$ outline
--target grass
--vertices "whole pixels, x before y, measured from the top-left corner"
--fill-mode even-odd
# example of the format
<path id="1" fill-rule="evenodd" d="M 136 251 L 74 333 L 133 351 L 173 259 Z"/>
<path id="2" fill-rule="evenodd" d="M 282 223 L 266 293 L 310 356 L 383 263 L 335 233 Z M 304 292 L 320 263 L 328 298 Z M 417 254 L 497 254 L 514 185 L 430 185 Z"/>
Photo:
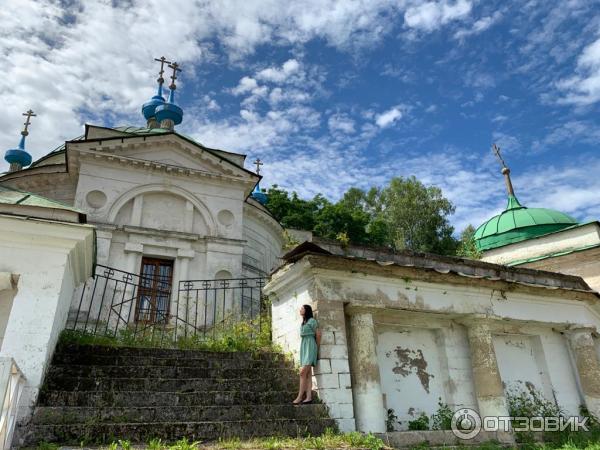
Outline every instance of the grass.
<path id="1" fill-rule="evenodd" d="M 358 432 L 346 433 L 337 433 L 328 428 L 322 436 L 298 438 L 284 437 L 270 437 L 242 440 L 238 438 L 222 439 L 217 442 L 205 443 L 189 441 L 185 438 L 170 444 L 158 439 L 152 439 L 145 445 L 133 445 L 127 440 L 115 440 L 109 444 L 100 447 L 104 450 L 130 450 L 144 448 L 151 450 L 199 450 L 203 449 L 212 450 L 277 450 L 281 449 L 292 450 L 358 449 L 379 450 L 387 448 L 382 440 L 371 434 L 363 434 Z M 43 442 L 37 445 L 37 450 L 58 450 L 58 445 Z"/>
<path id="2" fill-rule="evenodd" d="M 144 328 L 143 332 L 130 328 L 122 328 L 115 334 L 111 332 L 107 334 L 88 332 L 84 330 L 64 330 L 60 337 L 60 344 L 100 345 L 113 347 L 170 348 L 222 352 L 280 352 L 280 348 L 272 343 L 271 336 L 271 322 L 269 317 L 248 321 L 234 322 L 220 325 L 203 333 L 190 334 L 186 335 L 182 330 L 169 329 L 159 325 Z"/>

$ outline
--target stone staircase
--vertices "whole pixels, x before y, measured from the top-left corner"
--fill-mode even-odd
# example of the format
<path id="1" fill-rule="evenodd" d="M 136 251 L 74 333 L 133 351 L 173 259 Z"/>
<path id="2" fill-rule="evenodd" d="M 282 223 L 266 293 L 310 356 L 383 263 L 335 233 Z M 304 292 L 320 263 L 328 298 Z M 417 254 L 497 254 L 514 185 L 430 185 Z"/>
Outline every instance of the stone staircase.
<path id="1" fill-rule="evenodd" d="M 40 442 L 53 442 L 61 444 L 100 444 L 122 439 L 137 443 L 146 443 L 155 437 L 170 442 L 186 437 L 190 440 L 208 441 L 236 437 L 242 439 L 263 436 L 294 436 L 319 435 L 328 427 L 334 427 L 334 421 L 329 418 L 326 407 L 321 404 L 294 406 L 290 403 L 297 391 L 297 373 L 281 354 L 269 353 L 253 356 L 248 353 L 222 353 L 185 350 L 122 348 L 68 344 L 57 348 L 31 421 L 21 435 L 26 446 L 33 446 Z"/>

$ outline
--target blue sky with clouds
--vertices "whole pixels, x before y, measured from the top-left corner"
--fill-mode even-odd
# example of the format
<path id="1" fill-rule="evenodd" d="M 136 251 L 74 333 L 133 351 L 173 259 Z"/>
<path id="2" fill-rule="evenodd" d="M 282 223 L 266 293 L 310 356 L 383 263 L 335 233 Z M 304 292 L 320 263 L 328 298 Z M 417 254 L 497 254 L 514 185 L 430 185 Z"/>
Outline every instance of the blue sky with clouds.
<path id="1" fill-rule="evenodd" d="M 334 200 L 349 187 L 381 185 L 395 175 L 415 175 L 425 183 L 439 185 L 458 208 L 452 220 L 458 231 L 469 223 L 477 225 L 504 206 L 505 195 L 499 167 L 489 149 L 493 142 L 499 143 L 512 169 L 516 193 L 526 205 L 556 208 L 583 220 L 600 218 L 600 10 L 599 1 L 563 0 L 480 1 L 472 0 L 300 0 L 289 2 L 271 0 L 169 1 L 84 1 L 10 0 L 0 11 L 0 60 L 5 75 L 0 78 L 0 92 L 4 101 L 4 123 L 0 130 L 0 144 L 4 150 L 17 145 L 22 112 L 30 107 L 37 112 L 27 146 L 36 158 L 81 133 L 86 122 L 105 125 L 144 125 L 139 107 L 154 93 L 157 66 L 151 59 L 163 55 L 183 65 L 176 97 L 185 111 L 184 122 L 177 128 L 208 146 L 241 152 L 265 161 L 263 188 L 275 183 L 308 197 L 320 192 Z"/>

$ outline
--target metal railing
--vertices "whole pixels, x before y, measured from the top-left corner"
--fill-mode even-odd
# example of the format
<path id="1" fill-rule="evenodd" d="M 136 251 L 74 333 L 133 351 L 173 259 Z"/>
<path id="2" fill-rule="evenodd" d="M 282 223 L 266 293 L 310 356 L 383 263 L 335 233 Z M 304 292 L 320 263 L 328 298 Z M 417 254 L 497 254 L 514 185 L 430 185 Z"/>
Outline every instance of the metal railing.
<path id="1" fill-rule="evenodd" d="M 164 345 L 182 338 L 192 337 L 197 340 L 219 337 L 241 321 L 247 323 L 259 330 L 263 327 L 262 316 L 268 312 L 262 290 L 267 278 L 253 278 L 210 280 L 190 280 L 180 281 L 174 293 L 170 280 L 134 274 L 98 264 L 94 277 L 83 286 L 76 310 L 71 312 L 66 329 L 81 331 L 86 334 L 132 340 L 147 339 L 149 345 Z"/>
<path id="2" fill-rule="evenodd" d="M 186 337 L 190 334 L 195 335 L 201 334 L 203 338 L 215 336 L 233 324 L 241 322 L 253 323 L 260 331 L 262 327 L 262 320 L 265 314 L 269 312 L 262 291 L 263 286 L 267 283 L 267 278 L 243 278 L 239 279 L 203 280 L 188 280 L 179 282 L 178 297 L 176 305 L 175 323 L 176 329 Z"/>
<path id="3" fill-rule="evenodd" d="M 10 449 L 14 430 L 16 423 L 19 400 L 26 381 L 24 376 L 12 358 L 2 357 L 0 360 L 0 405 L 2 408 L 0 414 L 0 450 Z"/>

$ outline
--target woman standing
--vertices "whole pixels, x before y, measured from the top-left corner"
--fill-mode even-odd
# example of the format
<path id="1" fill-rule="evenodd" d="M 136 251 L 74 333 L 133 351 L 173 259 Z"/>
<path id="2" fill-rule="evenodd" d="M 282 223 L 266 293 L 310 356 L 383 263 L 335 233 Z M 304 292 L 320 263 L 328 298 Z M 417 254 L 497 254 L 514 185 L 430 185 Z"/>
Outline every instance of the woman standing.
<path id="1" fill-rule="evenodd" d="M 300 354 L 300 379 L 298 396 L 291 402 L 295 405 L 306 404 L 312 403 L 312 369 L 316 364 L 318 357 L 318 348 L 320 344 L 321 337 L 321 333 L 318 327 L 318 323 L 314 318 L 311 306 L 307 305 L 303 305 L 300 310 L 300 314 L 303 318 L 300 330 L 301 339 Z"/>

